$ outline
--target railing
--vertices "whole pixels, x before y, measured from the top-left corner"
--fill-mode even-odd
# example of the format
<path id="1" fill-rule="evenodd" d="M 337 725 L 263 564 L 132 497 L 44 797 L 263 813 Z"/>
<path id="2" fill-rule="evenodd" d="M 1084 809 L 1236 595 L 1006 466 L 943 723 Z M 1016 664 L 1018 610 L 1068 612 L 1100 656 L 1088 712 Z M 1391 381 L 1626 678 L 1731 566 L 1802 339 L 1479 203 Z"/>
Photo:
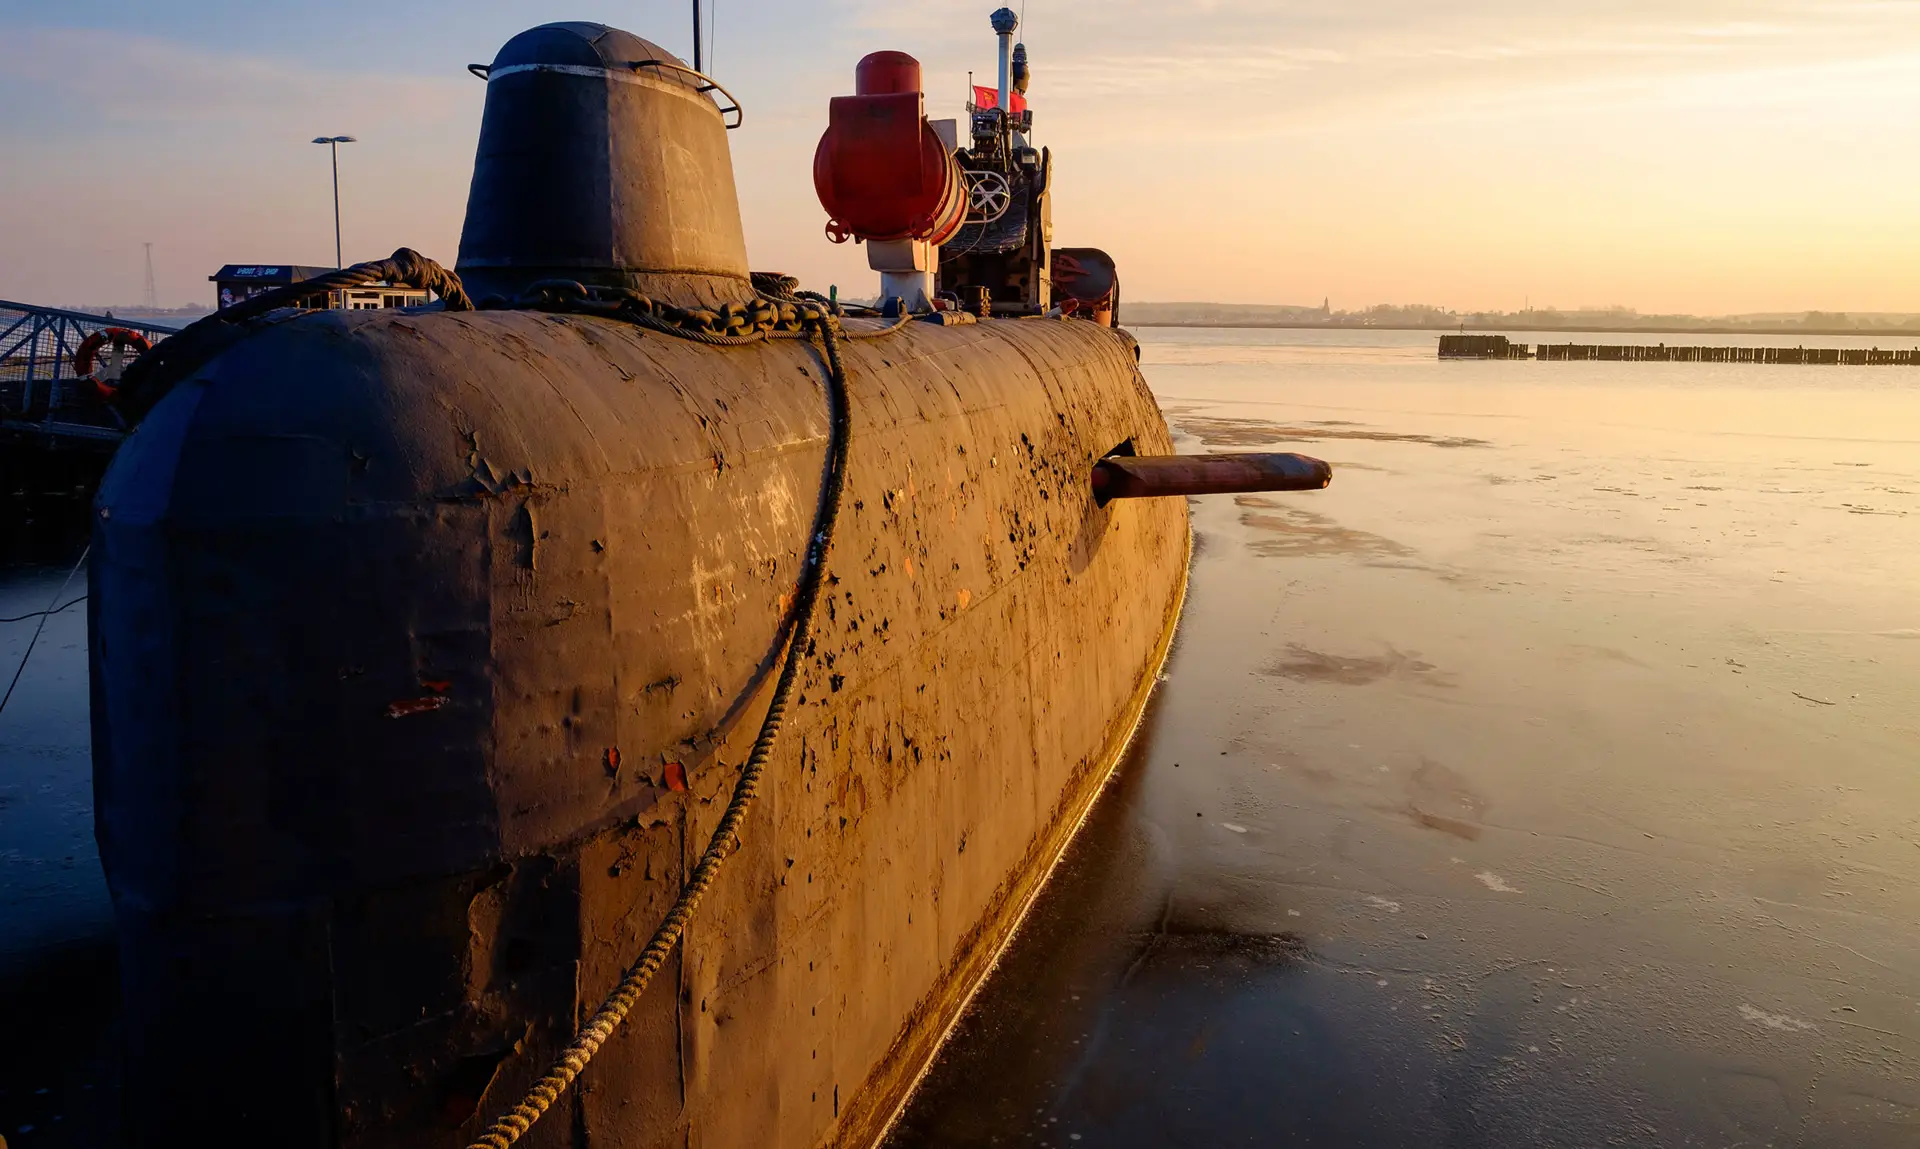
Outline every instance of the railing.
<path id="1" fill-rule="evenodd" d="M 87 336 L 114 328 L 136 332 L 154 344 L 177 329 L 150 323 L 0 300 L 0 439 L 35 442 L 45 446 L 71 445 L 109 448 L 125 435 L 126 425 L 115 410 L 100 397 L 92 378 L 76 374 L 74 360 Z M 103 355 L 109 374 L 124 362 L 115 362 L 110 351 Z"/>

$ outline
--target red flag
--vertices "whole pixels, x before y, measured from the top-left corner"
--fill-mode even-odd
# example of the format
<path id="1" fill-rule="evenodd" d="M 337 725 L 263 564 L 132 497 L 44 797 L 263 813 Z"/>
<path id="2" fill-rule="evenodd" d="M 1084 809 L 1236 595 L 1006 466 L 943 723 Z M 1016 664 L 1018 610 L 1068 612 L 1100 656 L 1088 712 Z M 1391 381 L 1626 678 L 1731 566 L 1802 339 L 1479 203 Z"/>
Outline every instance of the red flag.
<path id="1" fill-rule="evenodd" d="M 998 107 L 998 88 L 975 85 L 973 89 L 975 107 L 982 110 Z M 1025 111 L 1027 107 L 1025 97 L 1017 91 L 1013 91 L 1009 93 L 1012 113 L 1016 115 Z"/>

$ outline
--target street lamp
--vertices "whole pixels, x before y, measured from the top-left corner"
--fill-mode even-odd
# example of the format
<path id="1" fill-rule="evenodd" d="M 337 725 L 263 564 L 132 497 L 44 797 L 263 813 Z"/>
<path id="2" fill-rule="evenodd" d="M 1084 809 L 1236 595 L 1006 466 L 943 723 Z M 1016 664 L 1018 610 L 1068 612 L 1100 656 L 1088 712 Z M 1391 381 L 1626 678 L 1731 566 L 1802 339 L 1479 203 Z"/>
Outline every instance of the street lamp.
<path id="1" fill-rule="evenodd" d="M 337 144 L 357 142 L 355 137 L 344 135 L 333 136 L 313 138 L 312 143 L 329 145 L 332 156 L 334 212 L 336 231 L 336 269 L 343 267 L 340 222 Z"/>

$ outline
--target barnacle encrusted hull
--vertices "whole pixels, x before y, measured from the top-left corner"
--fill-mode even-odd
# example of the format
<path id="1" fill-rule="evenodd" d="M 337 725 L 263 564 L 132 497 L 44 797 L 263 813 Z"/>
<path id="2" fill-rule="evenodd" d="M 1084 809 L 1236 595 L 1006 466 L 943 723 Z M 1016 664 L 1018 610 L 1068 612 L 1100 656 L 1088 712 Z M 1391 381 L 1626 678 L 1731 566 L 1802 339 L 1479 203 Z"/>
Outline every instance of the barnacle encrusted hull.
<path id="1" fill-rule="evenodd" d="M 121 925 L 131 1143 L 457 1147 L 522 1093 L 646 943 L 716 821 L 772 691 L 771 667 L 819 494 L 829 426 L 818 350 L 796 339 L 717 349 L 604 318 L 524 312 L 328 313 L 286 319 L 232 347 L 171 392 L 121 450 L 99 498 L 92 596 L 98 831 Z M 1183 500 L 1093 501 L 1088 469 L 1121 444 L 1166 453 L 1169 437 L 1124 334 L 1072 320 L 1001 320 L 844 343 L 852 412 L 847 484 L 820 608 L 784 732 L 744 836 L 676 954 L 596 1060 L 522 1145 L 863 1147 L 879 1133 L 1105 779 L 1144 705 L 1178 616 L 1189 550 Z"/>

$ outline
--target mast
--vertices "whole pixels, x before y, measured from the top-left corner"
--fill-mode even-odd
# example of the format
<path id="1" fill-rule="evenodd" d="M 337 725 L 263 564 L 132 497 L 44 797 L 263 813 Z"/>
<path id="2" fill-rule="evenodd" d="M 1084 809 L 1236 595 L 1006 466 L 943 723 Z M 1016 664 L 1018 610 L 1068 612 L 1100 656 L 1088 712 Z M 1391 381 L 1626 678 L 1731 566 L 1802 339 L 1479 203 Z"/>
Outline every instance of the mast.
<path id="1" fill-rule="evenodd" d="M 1013 35 L 1019 24 L 1018 16 L 1009 8 L 1001 8 L 992 14 L 991 21 L 998 40 L 998 106 L 1004 116 L 1011 117 L 1010 95 L 1011 87 L 1011 66 Z"/>

